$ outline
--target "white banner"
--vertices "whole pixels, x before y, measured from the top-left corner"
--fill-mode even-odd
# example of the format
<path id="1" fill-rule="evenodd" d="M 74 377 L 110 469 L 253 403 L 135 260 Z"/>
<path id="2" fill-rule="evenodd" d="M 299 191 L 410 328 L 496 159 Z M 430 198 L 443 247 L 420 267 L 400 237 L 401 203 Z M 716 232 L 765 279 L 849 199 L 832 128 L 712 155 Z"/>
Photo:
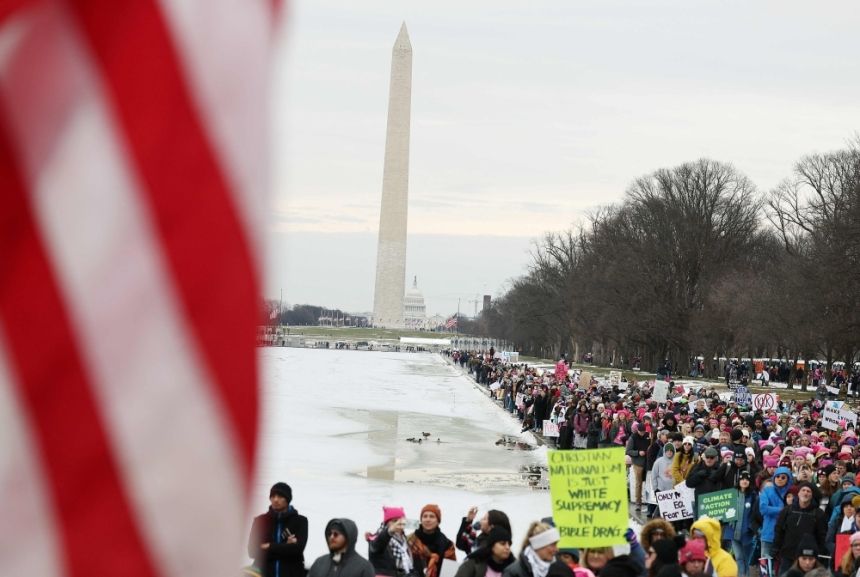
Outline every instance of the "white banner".
<path id="1" fill-rule="evenodd" d="M 622 371 L 609 371 L 609 379 L 610 385 L 615 386 L 620 386 L 622 377 Z"/>
<path id="2" fill-rule="evenodd" d="M 857 415 L 853 410 L 840 407 L 834 407 L 829 403 L 824 408 L 822 412 L 822 419 L 821 423 L 824 428 L 831 430 L 837 430 L 840 426 L 840 421 L 845 421 L 845 426 L 849 423 L 856 425 L 857 419 Z"/>
<path id="3" fill-rule="evenodd" d="M 739 405 L 749 406 L 752 402 L 750 394 L 746 386 L 737 386 L 734 392 L 734 401 Z"/>
<path id="4" fill-rule="evenodd" d="M 782 389 L 788 389 L 788 383 L 772 382 L 771 382 L 770 386 L 771 388 Z"/>

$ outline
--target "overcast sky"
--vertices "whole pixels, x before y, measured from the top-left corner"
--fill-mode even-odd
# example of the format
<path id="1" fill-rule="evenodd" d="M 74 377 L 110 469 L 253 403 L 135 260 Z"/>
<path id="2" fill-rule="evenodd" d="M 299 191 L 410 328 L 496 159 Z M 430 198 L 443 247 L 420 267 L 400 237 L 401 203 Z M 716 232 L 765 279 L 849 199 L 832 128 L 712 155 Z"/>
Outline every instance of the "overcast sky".
<path id="1" fill-rule="evenodd" d="M 460 298 L 462 312 L 472 312 L 475 294 L 502 294 L 507 280 L 525 272 L 531 240 L 550 230 L 566 229 L 595 207 L 619 201 L 633 178 L 703 156 L 734 164 L 766 192 L 789 174 L 793 163 L 804 154 L 842 148 L 860 128 L 860 75 L 858 71 L 860 12 L 856 2 L 730 1 L 458 2 L 439 0 L 433 2 L 308 0 L 291 2 L 274 87 L 273 187 L 266 295 L 277 298 L 281 287 L 288 304 L 311 303 L 358 312 L 372 309 L 391 50 L 402 21 L 407 24 L 413 48 L 413 69 L 407 286 L 416 274 L 430 312 L 453 313 Z"/>

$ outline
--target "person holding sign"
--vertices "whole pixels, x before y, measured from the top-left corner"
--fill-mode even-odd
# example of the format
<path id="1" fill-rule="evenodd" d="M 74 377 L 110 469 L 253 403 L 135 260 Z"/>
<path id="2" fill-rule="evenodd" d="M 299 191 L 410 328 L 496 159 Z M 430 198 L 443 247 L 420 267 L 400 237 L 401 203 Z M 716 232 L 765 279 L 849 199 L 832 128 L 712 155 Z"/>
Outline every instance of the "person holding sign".
<path id="1" fill-rule="evenodd" d="M 709 559 L 714 571 L 715 577 L 738 577 L 738 568 L 736 562 L 728 552 L 722 549 L 721 544 L 721 530 L 719 521 L 704 516 L 692 524 L 691 532 L 692 538 L 702 540 L 705 546 Z M 707 568 L 705 573 L 708 573 Z"/>

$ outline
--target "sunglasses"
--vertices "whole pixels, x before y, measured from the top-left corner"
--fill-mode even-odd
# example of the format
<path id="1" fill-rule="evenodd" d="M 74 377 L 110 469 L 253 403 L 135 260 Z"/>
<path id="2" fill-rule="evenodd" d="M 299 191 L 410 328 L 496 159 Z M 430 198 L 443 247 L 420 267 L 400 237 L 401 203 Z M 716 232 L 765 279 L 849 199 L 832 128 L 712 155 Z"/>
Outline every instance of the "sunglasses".
<path id="1" fill-rule="evenodd" d="M 331 530 L 328 535 L 329 538 L 334 537 L 338 537 L 342 535 L 343 534 L 336 530 Z"/>

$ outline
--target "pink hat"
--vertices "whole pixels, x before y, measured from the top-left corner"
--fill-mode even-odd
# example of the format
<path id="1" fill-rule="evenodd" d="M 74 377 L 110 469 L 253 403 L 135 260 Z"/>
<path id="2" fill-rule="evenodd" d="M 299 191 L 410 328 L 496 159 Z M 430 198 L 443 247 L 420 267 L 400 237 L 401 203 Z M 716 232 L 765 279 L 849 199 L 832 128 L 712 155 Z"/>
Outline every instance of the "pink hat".
<path id="1" fill-rule="evenodd" d="M 383 506 L 383 523 L 387 523 L 392 520 L 402 518 L 406 516 L 403 507 L 387 507 Z"/>
<path id="2" fill-rule="evenodd" d="M 769 456 L 764 458 L 764 463 L 766 467 L 778 467 L 779 465 L 779 457 L 777 456 Z"/>
<path id="3" fill-rule="evenodd" d="M 860 531 L 859 531 L 852 534 L 849 539 L 850 543 L 853 544 L 859 541 L 860 541 Z"/>

